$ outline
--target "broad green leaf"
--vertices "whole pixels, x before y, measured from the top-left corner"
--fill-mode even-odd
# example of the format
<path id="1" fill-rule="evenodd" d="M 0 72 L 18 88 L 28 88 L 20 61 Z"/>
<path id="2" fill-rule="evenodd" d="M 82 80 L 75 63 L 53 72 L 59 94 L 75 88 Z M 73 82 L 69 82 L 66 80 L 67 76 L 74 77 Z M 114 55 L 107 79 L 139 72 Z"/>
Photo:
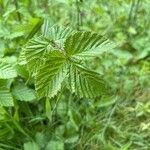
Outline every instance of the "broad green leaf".
<path id="1" fill-rule="evenodd" d="M 23 146 L 24 148 L 24 150 L 40 150 L 40 148 L 38 144 L 34 142 L 28 142 L 23 144 L 25 145 Z"/>
<path id="2" fill-rule="evenodd" d="M 36 90 L 39 97 L 40 98 L 46 96 L 48 96 L 50 98 L 56 95 L 61 88 L 62 83 L 66 77 L 67 73 L 67 65 L 65 61 L 66 61 L 65 57 L 60 53 L 62 52 L 57 51 L 53 51 L 48 57 L 45 63 L 40 67 L 39 68 L 36 74 L 35 83 Z"/>
<path id="3" fill-rule="evenodd" d="M 87 51 L 77 54 L 74 56 L 72 57 L 82 60 L 86 59 L 89 60 L 89 58 L 97 57 L 101 56 L 104 52 L 109 52 L 110 53 L 112 49 L 116 47 L 116 45 L 112 42 L 108 41 L 110 40 L 106 40 L 100 44 L 97 48 L 93 49 L 91 49 Z"/>
<path id="4" fill-rule="evenodd" d="M 69 56 L 78 54 L 89 51 L 89 50 L 94 49 L 101 45 L 102 44 L 106 43 L 107 40 L 105 38 L 98 34 L 90 32 L 78 32 L 72 35 L 67 38 L 64 45 L 66 46 L 64 48 L 66 52 Z"/>
<path id="5" fill-rule="evenodd" d="M 8 89 L 4 87 L 0 87 L 0 106 L 13 106 L 14 105 L 13 100 L 13 98 L 11 94 Z"/>
<path id="6" fill-rule="evenodd" d="M 27 66 L 25 65 L 18 65 L 20 64 L 16 65 L 16 68 L 18 76 L 22 76 L 20 77 L 27 79 L 29 78 L 29 73 L 27 69 Z"/>
<path id="7" fill-rule="evenodd" d="M 26 46 L 24 52 L 25 50 L 25 55 L 28 67 L 30 72 L 34 72 L 35 70 L 40 64 L 41 63 L 43 62 L 43 56 L 46 52 L 47 47 L 49 44 L 49 42 L 42 36 L 38 37 L 37 37 L 29 41 Z"/>
<path id="8" fill-rule="evenodd" d="M 102 76 L 96 72 L 90 70 L 80 65 L 74 63 L 73 65 L 73 62 L 70 66 L 69 71 L 69 76 L 68 80 L 69 82 L 69 86 L 72 92 L 79 96 L 79 97 L 94 98 L 101 95 L 108 93 L 108 87 L 106 82 L 104 81 Z"/>
<path id="9" fill-rule="evenodd" d="M 64 143 L 60 141 L 53 141 L 49 142 L 47 146 L 46 145 L 46 150 L 64 150 Z"/>
<path id="10" fill-rule="evenodd" d="M 43 35 L 46 37 L 50 40 L 54 42 L 56 46 L 62 48 L 64 46 L 64 42 L 67 37 L 68 37 L 73 33 L 75 33 L 73 32 L 75 31 L 70 28 L 65 27 L 67 28 L 65 28 L 57 25 L 54 25 L 49 28 L 48 27 L 48 22 L 45 22 L 44 26 L 43 24 Z"/>
<path id="11" fill-rule="evenodd" d="M 73 33 L 75 33 L 73 32 L 75 31 L 70 28 L 65 27 L 67 28 L 65 28 L 57 25 L 53 25 L 53 26 L 49 28 L 49 31 L 48 29 L 46 33 L 45 29 L 46 30 L 45 28 L 44 33 L 42 33 L 52 40 L 57 41 L 58 40 L 62 40 L 68 37 Z"/>
<path id="12" fill-rule="evenodd" d="M 13 67 L 9 64 L 4 63 L 0 63 L 0 79 L 8 79 L 12 78 L 17 77 L 17 73 L 14 67 Z"/>
<path id="13" fill-rule="evenodd" d="M 17 100 L 24 101 L 32 101 L 36 99 L 35 91 L 34 90 L 29 88 L 23 84 L 18 84 L 20 85 L 17 85 L 13 88 L 12 93 Z"/>
<path id="14" fill-rule="evenodd" d="M 41 149 L 44 149 L 47 144 L 49 140 L 46 134 L 44 133 L 46 132 L 41 131 L 43 132 L 37 132 L 35 135 L 35 140 L 37 144 L 38 142 L 38 146 L 39 145 Z"/>

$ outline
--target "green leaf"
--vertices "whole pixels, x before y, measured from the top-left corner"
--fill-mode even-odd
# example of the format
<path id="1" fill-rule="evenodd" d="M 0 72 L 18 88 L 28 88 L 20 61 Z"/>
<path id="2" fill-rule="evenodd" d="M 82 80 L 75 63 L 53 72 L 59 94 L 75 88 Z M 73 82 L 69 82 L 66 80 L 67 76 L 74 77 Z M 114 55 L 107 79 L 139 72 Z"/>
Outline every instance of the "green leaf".
<path id="1" fill-rule="evenodd" d="M 64 150 L 64 143 L 60 141 L 53 141 L 49 142 L 47 146 L 46 145 L 46 150 Z"/>
<path id="2" fill-rule="evenodd" d="M 40 150 L 40 148 L 37 143 L 33 142 L 26 142 L 28 143 L 24 143 L 24 150 Z"/>
<path id="3" fill-rule="evenodd" d="M 11 94 L 8 89 L 4 87 L 0 87 L 0 106 L 8 106 L 6 107 L 11 106 L 13 106 L 14 105 L 13 100 L 13 98 Z"/>
<path id="4" fill-rule="evenodd" d="M 22 84 L 18 84 L 20 85 L 17 85 L 13 88 L 12 93 L 17 100 L 24 101 L 32 101 L 36 99 L 35 91 L 34 90 L 29 88 L 26 86 Z"/>
<path id="5" fill-rule="evenodd" d="M 18 61 L 19 66 L 20 65 L 24 65 L 27 64 L 27 63 L 25 55 L 25 49 L 22 49 L 19 56 Z"/>
<path id="6" fill-rule="evenodd" d="M 17 77 L 17 73 L 14 67 L 13 67 L 9 64 L 4 63 L 0 63 L 0 79 L 8 79 L 12 78 Z"/>
<path id="7" fill-rule="evenodd" d="M 90 32 L 78 32 L 72 35 L 67 38 L 64 45 L 66 46 L 64 48 L 66 52 L 69 56 L 81 53 L 86 52 L 92 49 L 94 49 L 101 45 L 101 44 L 105 42 L 105 44 L 107 40 L 105 38 L 98 34 Z"/>
<path id="8" fill-rule="evenodd" d="M 61 88 L 62 83 L 66 77 L 67 73 L 67 65 L 65 57 L 60 53 L 62 52 L 57 51 L 53 51 L 48 57 L 46 61 L 37 71 L 35 81 L 35 85 L 37 93 L 39 97 L 40 98 L 46 96 L 48 96 L 50 98 L 55 96 Z"/>
<path id="9" fill-rule="evenodd" d="M 53 26 L 49 28 L 50 29 L 45 32 L 46 28 L 43 32 L 45 33 L 43 33 L 44 35 L 52 40 L 57 41 L 58 40 L 62 40 L 68 37 L 73 33 L 76 32 L 70 28 L 65 27 L 67 28 L 65 28 L 57 25 L 53 25 Z"/>
<path id="10" fill-rule="evenodd" d="M 26 47 L 25 53 L 27 62 L 31 73 L 32 69 L 35 77 L 35 87 L 39 98 L 46 97 L 50 98 L 55 96 L 61 89 L 62 83 L 65 79 L 68 73 L 68 63 L 72 64 L 77 62 L 79 63 L 77 54 L 85 53 L 94 49 L 101 45 L 100 48 L 107 47 L 107 42 L 105 38 L 98 34 L 89 32 L 78 32 L 72 35 L 73 31 L 68 29 L 69 28 L 63 29 L 61 27 L 55 26 L 51 27 L 48 34 L 47 32 L 47 25 L 44 27 L 46 28 L 43 32 L 44 36 L 39 37 L 34 39 L 30 41 Z M 107 86 L 105 82 L 99 74 L 94 72 L 90 71 L 82 66 L 76 65 L 69 65 L 75 69 L 70 69 L 69 75 L 71 82 L 70 86 L 72 90 L 71 91 L 82 97 L 92 98 L 100 95 L 106 92 L 105 86 Z M 60 41 L 67 37 L 65 43 L 64 50 Z M 86 54 L 82 55 L 85 56 Z"/>
<path id="11" fill-rule="evenodd" d="M 79 53 L 72 57 L 82 60 L 86 59 L 89 60 L 89 58 L 97 57 L 101 56 L 104 52 L 111 52 L 112 49 L 116 47 L 116 45 L 112 42 L 108 41 L 110 40 L 106 40 L 100 44 L 97 48 L 93 49 L 91 49 L 87 51 L 80 53 Z"/>
<path id="12" fill-rule="evenodd" d="M 29 70 L 29 71 L 34 72 L 36 69 L 40 64 L 41 63 L 43 62 L 43 56 L 46 52 L 47 47 L 49 44 L 49 42 L 42 36 L 34 38 L 28 42 L 26 46 L 24 52 L 25 50 L 25 55 L 27 63 Z"/>
<path id="13" fill-rule="evenodd" d="M 57 47 L 61 47 L 61 49 L 64 45 L 64 42 L 66 38 L 70 36 L 71 34 L 75 32 L 75 31 L 70 28 L 66 28 L 56 25 L 54 25 L 49 28 L 46 26 L 48 26 L 46 22 L 45 23 L 43 26 L 43 35 L 51 41 L 57 45 Z"/>
<path id="14" fill-rule="evenodd" d="M 96 72 L 90 70 L 80 65 L 74 63 L 73 65 L 73 62 L 70 66 L 69 71 L 69 76 L 68 80 L 69 82 L 69 86 L 72 92 L 79 96 L 79 97 L 94 98 L 98 96 L 108 94 L 108 87 L 106 82 L 104 81 L 102 76 Z"/>

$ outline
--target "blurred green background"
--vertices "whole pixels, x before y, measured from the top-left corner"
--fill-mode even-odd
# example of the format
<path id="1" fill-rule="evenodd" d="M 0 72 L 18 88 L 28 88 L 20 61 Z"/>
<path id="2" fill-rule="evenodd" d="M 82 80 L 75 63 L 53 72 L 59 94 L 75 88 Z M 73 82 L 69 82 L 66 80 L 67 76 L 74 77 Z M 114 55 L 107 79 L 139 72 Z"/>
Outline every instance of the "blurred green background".
<path id="1" fill-rule="evenodd" d="M 6 108 L 0 105 L 0 150 L 19 150 L 23 149 L 28 150 L 150 150 L 150 0 L 0 0 L 0 63 L 4 62 L 13 65 L 17 71 L 17 78 L 5 80 L 0 78 L 0 86 L 6 82 L 13 96 L 15 106 Z M 115 93 L 110 97 L 103 97 L 94 100 L 86 99 L 79 99 L 66 90 L 59 96 L 53 99 L 51 103 L 52 113 L 49 107 L 45 107 L 45 101 L 41 100 L 37 101 L 35 95 L 33 81 L 28 81 L 30 75 L 25 66 L 19 63 L 20 55 L 22 49 L 26 42 L 32 38 L 35 34 L 39 34 L 42 28 L 43 23 L 50 26 L 57 24 L 61 26 L 68 27 L 78 30 L 87 30 L 102 34 L 110 39 L 117 45 L 115 49 L 110 52 L 103 53 L 88 64 L 91 68 L 103 73 L 110 84 L 115 89 Z M 17 87 L 25 90 L 19 93 L 12 86 L 19 83 L 29 86 Z M 20 98 L 19 94 L 25 96 Z M 50 114 L 51 118 L 48 117 Z"/>

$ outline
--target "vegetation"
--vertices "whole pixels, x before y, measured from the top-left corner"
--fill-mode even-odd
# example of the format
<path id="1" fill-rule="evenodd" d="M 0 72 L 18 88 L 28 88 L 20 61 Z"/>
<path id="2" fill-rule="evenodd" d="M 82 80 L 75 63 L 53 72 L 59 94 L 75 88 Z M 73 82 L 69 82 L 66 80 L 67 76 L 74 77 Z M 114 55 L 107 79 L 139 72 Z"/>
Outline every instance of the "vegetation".
<path id="1" fill-rule="evenodd" d="M 0 150 L 101 150 L 150 150 L 150 38 L 150 0 L 57 0 L 44 0 L 40 1 L 36 0 L 0 0 Z"/>

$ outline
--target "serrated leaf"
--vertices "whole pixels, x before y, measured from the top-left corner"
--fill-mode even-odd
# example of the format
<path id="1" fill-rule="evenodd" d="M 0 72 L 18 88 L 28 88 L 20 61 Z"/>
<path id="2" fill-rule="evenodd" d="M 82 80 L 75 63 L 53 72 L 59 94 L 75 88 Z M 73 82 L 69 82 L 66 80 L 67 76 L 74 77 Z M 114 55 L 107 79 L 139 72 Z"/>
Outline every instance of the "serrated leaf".
<path id="1" fill-rule="evenodd" d="M 58 26 L 59 25 L 54 25 L 49 28 L 48 27 L 47 22 L 45 22 L 45 24 L 43 26 L 43 35 L 49 39 L 50 40 L 54 42 L 57 46 L 62 48 L 64 45 L 64 43 L 65 39 L 73 33 L 76 32 L 70 28 L 66 28 Z"/>
<path id="2" fill-rule="evenodd" d="M 111 52 L 112 49 L 116 47 L 116 45 L 112 42 L 108 41 L 110 40 L 106 40 L 100 44 L 97 48 L 86 51 L 75 55 L 76 56 L 72 56 L 74 57 L 81 60 L 87 59 L 95 57 L 99 57 L 100 56 L 105 52 Z"/>
<path id="3" fill-rule="evenodd" d="M 26 86 L 22 84 L 18 84 L 20 85 L 17 85 L 13 88 L 12 93 L 17 100 L 24 101 L 32 101 L 36 99 L 35 91 L 34 90 L 29 88 Z"/>
<path id="4" fill-rule="evenodd" d="M 4 63 L 0 63 L 0 79 L 8 79 L 13 78 L 17 76 L 17 73 L 14 67 L 13 67 L 9 64 Z"/>
<path id="5" fill-rule="evenodd" d="M 55 26 L 51 27 L 48 34 L 47 31 L 47 24 L 43 33 L 45 35 L 30 41 L 26 48 L 25 55 L 26 53 L 26 58 L 30 71 L 33 69 L 32 74 L 34 71 L 35 79 L 35 85 L 37 93 L 39 98 L 44 97 L 48 97 L 50 98 L 55 96 L 61 88 L 61 84 L 65 79 L 68 73 L 68 63 L 71 65 L 69 75 L 71 82 L 70 86 L 72 90 L 71 91 L 82 97 L 92 98 L 100 95 L 106 93 L 106 84 L 100 75 L 87 69 L 80 65 L 77 65 L 77 63 L 80 64 L 80 60 L 78 58 L 80 53 L 84 55 L 82 56 L 94 54 L 91 51 L 100 46 L 100 49 L 108 47 L 108 41 L 100 35 L 95 33 L 87 32 L 78 32 L 72 35 L 73 31 L 67 28 L 63 31 L 61 27 Z M 65 46 L 61 45 L 61 40 L 67 38 L 65 42 Z M 89 50 L 91 53 L 87 54 Z"/>
<path id="6" fill-rule="evenodd" d="M 23 48 L 22 51 L 21 51 L 19 56 L 18 63 L 19 65 L 23 65 L 27 64 L 26 58 L 25 55 L 25 50 Z"/>
<path id="7" fill-rule="evenodd" d="M 94 98 L 98 96 L 103 95 L 107 93 L 108 93 L 108 87 L 106 82 L 104 81 L 102 76 L 96 72 L 92 71 L 91 71 L 88 69 L 83 67 L 83 66 L 76 64 L 71 64 L 69 70 L 69 76 L 68 80 L 69 82 L 69 86 L 72 92 L 79 96 L 79 97 Z"/>
<path id="8" fill-rule="evenodd" d="M 12 96 L 8 89 L 4 87 L 0 87 L 0 106 L 8 106 L 6 107 L 11 106 L 13 106 L 14 105 Z"/>
<path id="9" fill-rule="evenodd" d="M 43 57 L 42 57 L 46 51 L 47 47 L 49 44 L 49 42 L 42 36 L 38 37 L 37 37 L 29 41 L 25 48 L 25 55 L 27 63 L 29 70 L 29 71 L 34 72 L 37 67 L 38 66 L 39 66 L 42 61 L 43 63 Z"/>
<path id="10" fill-rule="evenodd" d="M 66 78 L 67 72 L 67 64 L 65 62 L 66 60 L 64 56 L 58 51 L 53 51 L 48 57 L 46 62 L 39 68 L 36 74 L 35 85 L 37 93 L 39 97 L 40 98 L 46 96 L 48 96 L 50 98 L 56 95 L 61 88 L 61 85 L 65 78 Z"/>
<path id="11" fill-rule="evenodd" d="M 48 32 L 44 33 L 46 36 L 55 41 L 67 38 L 69 36 L 73 33 L 76 32 L 70 28 L 66 28 L 68 27 L 64 28 L 57 25 L 53 25 L 53 26 L 49 28 Z"/>
<path id="12" fill-rule="evenodd" d="M 82 53 L 87 51 L 90 50 L 97 48 L 99 46 L 104 42 L 106 42 L 106 39 L 100 35 L 95 33 L 89 32 L 78 32 L 72 35 L 67 38 L 64 45 L 65 45 L 64 48 L 66 52 L 69 56 Z"/>

